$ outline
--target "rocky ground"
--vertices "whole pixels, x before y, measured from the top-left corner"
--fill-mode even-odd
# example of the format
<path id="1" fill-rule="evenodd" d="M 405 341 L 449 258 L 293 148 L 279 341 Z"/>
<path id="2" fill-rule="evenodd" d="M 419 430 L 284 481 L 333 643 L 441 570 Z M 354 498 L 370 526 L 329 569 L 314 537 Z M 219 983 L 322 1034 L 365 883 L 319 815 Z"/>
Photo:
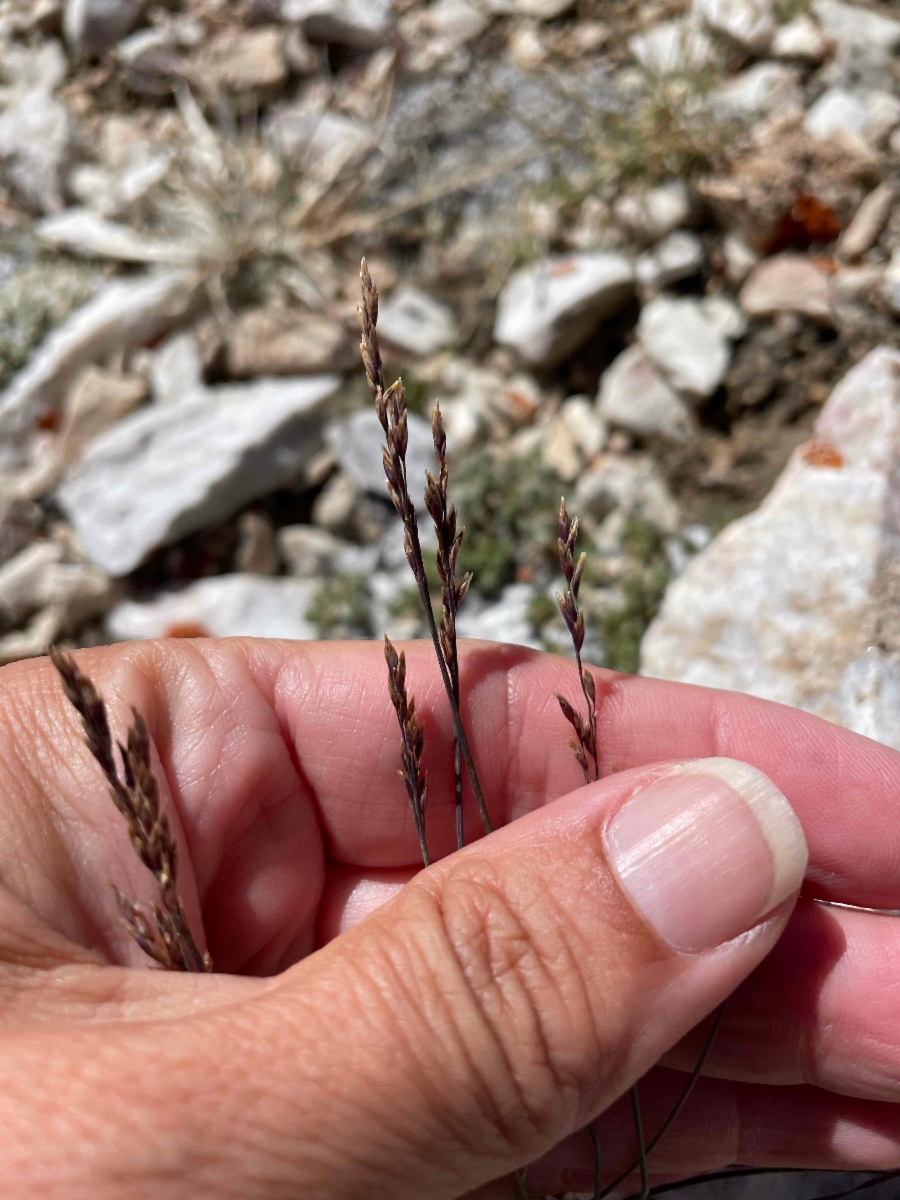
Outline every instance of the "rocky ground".
<path id="1" fill-rule="evenodd" d="M 412 405 L 410 467 L 419 477 L 432 462 L 427 415 L 439 396 L 449 434 L 453 490 L 468 530 L 462 566 L 475 572 L 460 632 L 542 646 L 565 646 L 555 604 L 555 508 L 561 491 L 582 518 L 590 558 L 584 589 L 592 660 L 657 675 L 739 688 L 804 706 L 900 747 L 897 422 L 900 409 L 900 0 L 209 0 L 0 0 L 0 662 L 40 654 L 51 640 L 83 644 L 157 635 L 416 636 L 422 623 L 380 466 L 380 429 L 370 408 L 356 349 L 357 270 L 364 253 L 383 295 L 381 326 L 389 375 L 404 374 Z"/>
<path id="2" fill-rule="evenodd" d="M 358 258 L 367 253 L 384 298 L 381 325 L 390 373 L 403 373 L 416 411 L 411 450 L 417 473 L 431 462 L 426 415 L 440 396 L 450 439 L 455 494 L 468 528 L 465 564 L 476 576 L 461 622 L 464 633 L 553 646 L 563 640 L 554 608 L 553 513 L 560 491 L 581 514 L 591 556 L 585 593 L 596 660 L 635 670 L 642 636 L 669 584 L 726 524 L 759 506 L 795 448 L 806 444 L 835 381 L 876 346 L 898 344 L 900 213 L 893 193 L 900 160 L 900 8 L 822 0 L 614 0 L 383 0 L 191 0 L 163 5 L 7 0 L 0 7 L 0 497 L 0 656 L 6 661 L 41 652 L 53 638 L 86 644 L 139 636 L 250 633 L 301 637 L 415 634 L 421 625 L 379 465 L 379 431 L 357 365 L 355 318 Z M 658 636 L 649 666 L 658 674 L 682 670 Z"/>

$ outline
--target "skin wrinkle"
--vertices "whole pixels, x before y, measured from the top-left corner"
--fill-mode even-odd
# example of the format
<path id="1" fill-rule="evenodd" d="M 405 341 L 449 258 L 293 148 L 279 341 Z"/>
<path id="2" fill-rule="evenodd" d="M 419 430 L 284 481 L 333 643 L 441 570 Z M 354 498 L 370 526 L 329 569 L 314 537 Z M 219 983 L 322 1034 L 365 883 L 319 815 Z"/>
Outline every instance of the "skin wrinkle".
<path id="1" fill-rule="evenodd" d="M 554 974 L 547 966 L 537 939 L 518 918 L 518 908 L 507 900 L 502 880 L 480 877 L 474 880 L 456 881 L 454 889 L 443 888 L 440 908 L 448 942 L 474 1004 L 503 1062 L 504 1079 L 514 1085 L 511 1112 L 530 1115 L 527 1133 L 546 1137 L 539 1117 L 544 1104 L 535 1105 L 534 1095 L 553 1095 L 554 1122 L 562 1109 L 575 1113 L 582 1103 L 583 1081 L 559 1070 L 546 1026 L 542 1001 L 547 983 L 554 984 Z M 460 942 L 448 913 L 450 899 L 455 900 L 462 881 L 464 922 L 467 906 L 474 917 L 474 934 Z M 520 1049 L 524 1037 L 533 1049 L 527 1077 L 521 1076 L 510 1050 L 509 1036 L 514 1036 Z M 498 1111 L 499 1129 L 510 1146 L 523 1145 L 523 1137 Z M 523 1001 L 526 1006 L 524 1031 L 520 1021 L 511 1030 L 503 1012 L 521 1013 Z M 534 968 L 539 984 L 528 978 L 527 965 Z M 519 985 L 510 997 L 507 979 Z M 549 1085 L 536 1083 L 537 1077 L 549 1079 Z M 510 922 L 511 929 L 497 927 Z"/>

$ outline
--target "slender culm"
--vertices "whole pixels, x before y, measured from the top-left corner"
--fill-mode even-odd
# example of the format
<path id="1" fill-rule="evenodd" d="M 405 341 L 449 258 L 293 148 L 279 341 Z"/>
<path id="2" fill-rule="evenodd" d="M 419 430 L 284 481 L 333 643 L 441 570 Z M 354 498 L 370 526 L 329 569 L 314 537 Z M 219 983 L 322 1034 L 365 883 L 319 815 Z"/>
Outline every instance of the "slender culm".
<path id="1" fill-rule="evenodd" d="M 437 540 L 436 562 L 442 587 L 442 615 L 439 630 L 440 645 L 448 669 L 457 708 L 460 702 L 460 684 L 456 625 L 458 609 L 468 591 L 472 577 L 468 573 L 457 583 L 457 563 L 464 536 L 464 529 L 458 529 L 456 507 L 449 502 L 449 470 L 447 460 L 447 442 L 440 406 L 436 402 L 432 416 L 432 436 L 439 467 L 437 478 L 430 472 L 426 473 L 425 503 L 434 524 Z M 465 845 L 463 811 L 463 777 L 460 740 L 454 737 L 454 785 L 457 849 Z"/>
<path id="2" fill-rule="evenodd" d="M 149 735 L 143 718 L 135 709 L 125 744 L 119 744 L 123 770 L 121 777 L 117 768 L 106 704 L 91 681 L 80 669 L 72 657 L 52 648 L 49 655 L 60 677 L 64 693 L 81 718 L 86 745 L 105 776 L 113 802 L 125 820 L 131 844 L 159 886 L 161 902 L 153 907 L 153 920 L 114 886 L 114 891 L 122 919 L 132 937 L 145 953 L 166 969 L 189 972 L 212 971 L 211 957 L 202 954 L 193 938 L 177 889 L 178 867 L 177 847 L 168 817 L 160 803 L 159 788 L 152 766 Z"/>

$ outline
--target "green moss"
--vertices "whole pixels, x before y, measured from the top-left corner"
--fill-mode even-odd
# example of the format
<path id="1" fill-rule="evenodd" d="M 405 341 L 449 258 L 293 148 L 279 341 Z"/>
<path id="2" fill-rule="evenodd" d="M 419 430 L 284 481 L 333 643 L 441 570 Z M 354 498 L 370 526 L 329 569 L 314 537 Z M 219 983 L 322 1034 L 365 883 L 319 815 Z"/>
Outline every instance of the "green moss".
<path id="1" fill-rule="evenodd" d="M 537 453 L 518 459 L 496 459 L 484 451 L 467 457 L 453 472 L 454 494 L 466 532 L 460 559 L 460 570 L 473 572 L 473 587 L 485 596 L 494 596 L 515 577 L 517 568 L 537 555 L 550 557 L 555 553 L 556 525 L 554 497 L 560 495 L 560 480 L 541 461 Z"/>
<path id="2" fill-rule="evenodd" d="M 644 566 L 654 565 L 664 558 L 664 536 L 657 526 L 640 516 L 632 515 L 627 520 L 622 533 L 621 543 L 623 551 Z"/>
<path id="3" fill-rule="evenodd" d="M 98 278 L 96 271 L 84 264 L 63 259 L 39 259 L 20 266 L 0 288 L 0 386 L 4 385 L 14 373 L 23 367 L 48 333 L 68 317 L 73 310 L 88 300 L 96 289 Z"/>
<path id="4" fill-rule="evenodd" d="M 368 581 L 363 574 L 347 574 L 322 580 L 307 609 L 307 617 L 316 627 L 319 636 L 323 638 L 365 638 L 373 636 L 371 621 L 371 600 Z"/>
<path id="5" fill-rule="evenodd" d="M 775 0 L 773 10 L 777 22 L 781 24 L 786 23 L 798 17 L 812 14 L 812 0 Z"/>
<path id="6" fill-rule="evenodd" d="M 641 640 L 647 628 L 659 611 L 669 578 L 670 570 L 664 555 L 660 555 L 649 565 L 637 568 L 623 583 L 624 601 L 621 606 L 604 614 L 598 624 L 605 651 L 605 665 L 611 669 L 633 674 L 638 671 Z"/>

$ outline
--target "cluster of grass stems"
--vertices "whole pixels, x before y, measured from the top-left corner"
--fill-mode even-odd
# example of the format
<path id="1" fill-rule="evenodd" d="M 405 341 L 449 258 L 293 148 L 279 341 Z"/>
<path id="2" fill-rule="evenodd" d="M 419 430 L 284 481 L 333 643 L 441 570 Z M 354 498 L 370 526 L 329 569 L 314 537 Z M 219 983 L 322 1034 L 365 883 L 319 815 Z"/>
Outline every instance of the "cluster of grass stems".
<path id="1" fill-rule="evenodd" d="M 426 473 L 424 501 L 437 533 L 437 568 L 442 594 L 441 622 L 435 620 L 421 545 L 416 507 L 410 493 L 406 460 L 409 412 L 402 379 L 386 387 L 377 333 L 378 294 L 364 260 L 361 269 L 361 349 L 366 375 L 385 438 L 383 460 L 388 492 L 403 525 L 406 555 L 417 586 L 453 720 L 456 847 L 466 844 L 463 811 L 467 778 L 486 834 L 493 829 L 463 721 L 457 641 L 457 616 L 472 577 L 458 577 L 457 565 L 464 532 L 458 525 L 456 509 L 450 501 L 446 437 L 439 405 L 434 408 L 431 427 L 439 473 Z M 169 818 L 163 808 L 151 758 L 151 745 L 145 722 L 136 709 L 124 743 L 118 743 L 121 770 L 117 762 L 106 702 L 69 654 L 50 650 L 66 696 L 81 718 L 86 745 L 104 775 L 113 803 L 124 818 L 132 847 L 159 887 L 159 900 L 147 910 L 112 885 L 122 920 L 133 940 L 158 967 L 173 971 L 208 972 L 213 970 L 210 956 L 201 952 L 191 931 L 178 891 L 178 853 Z M 578 599 L 587 555 L 576 555 L 579 520 L 569 514 L 562 499 L 558 516 L 558 551 L 564 586 L 556 601 L 572 641 L 583 709 L 557 693 L 561 711 L 572 732 L 570 744 L 587 783 L 601 779 L 596 680 L 582 662 L 586 620 Z M 716 1012 L 699 1055 L 674 1106 L 649 1141 L 645 1137 L 637 1085 L 630 1090 L 636 1145 L 635 1160 L 614 1179 L 603 1184 L 601 1143 L 596 1123 L 588 1125 L 594 1164 L 593 1200 L 602 1200 L 637 1172 L 641 1186 L 630 1200 L 640 1200 L 715 1180 L 762 1174 L 785 1174 L 785 1169 L 739 1168 L 650 1188 L 648 1159 L 687 1103 L 711 1051 L 724 1015 L 724 1003 Z M 405 655 L 384 638 L 389 693 L 400 727 L 401 771 L 415 823 L 424 866 L 431 865 L 426 830 L 427 782 L 424 766 L 425 733 L 407 684 Z M 900 1171 L 875 1173 L 874 1178 L 821 1200 L 841 1200 L 899 1176 Z M 518 1172 L 519 1197 L 528 1198 L 527 1168 Z"/>

